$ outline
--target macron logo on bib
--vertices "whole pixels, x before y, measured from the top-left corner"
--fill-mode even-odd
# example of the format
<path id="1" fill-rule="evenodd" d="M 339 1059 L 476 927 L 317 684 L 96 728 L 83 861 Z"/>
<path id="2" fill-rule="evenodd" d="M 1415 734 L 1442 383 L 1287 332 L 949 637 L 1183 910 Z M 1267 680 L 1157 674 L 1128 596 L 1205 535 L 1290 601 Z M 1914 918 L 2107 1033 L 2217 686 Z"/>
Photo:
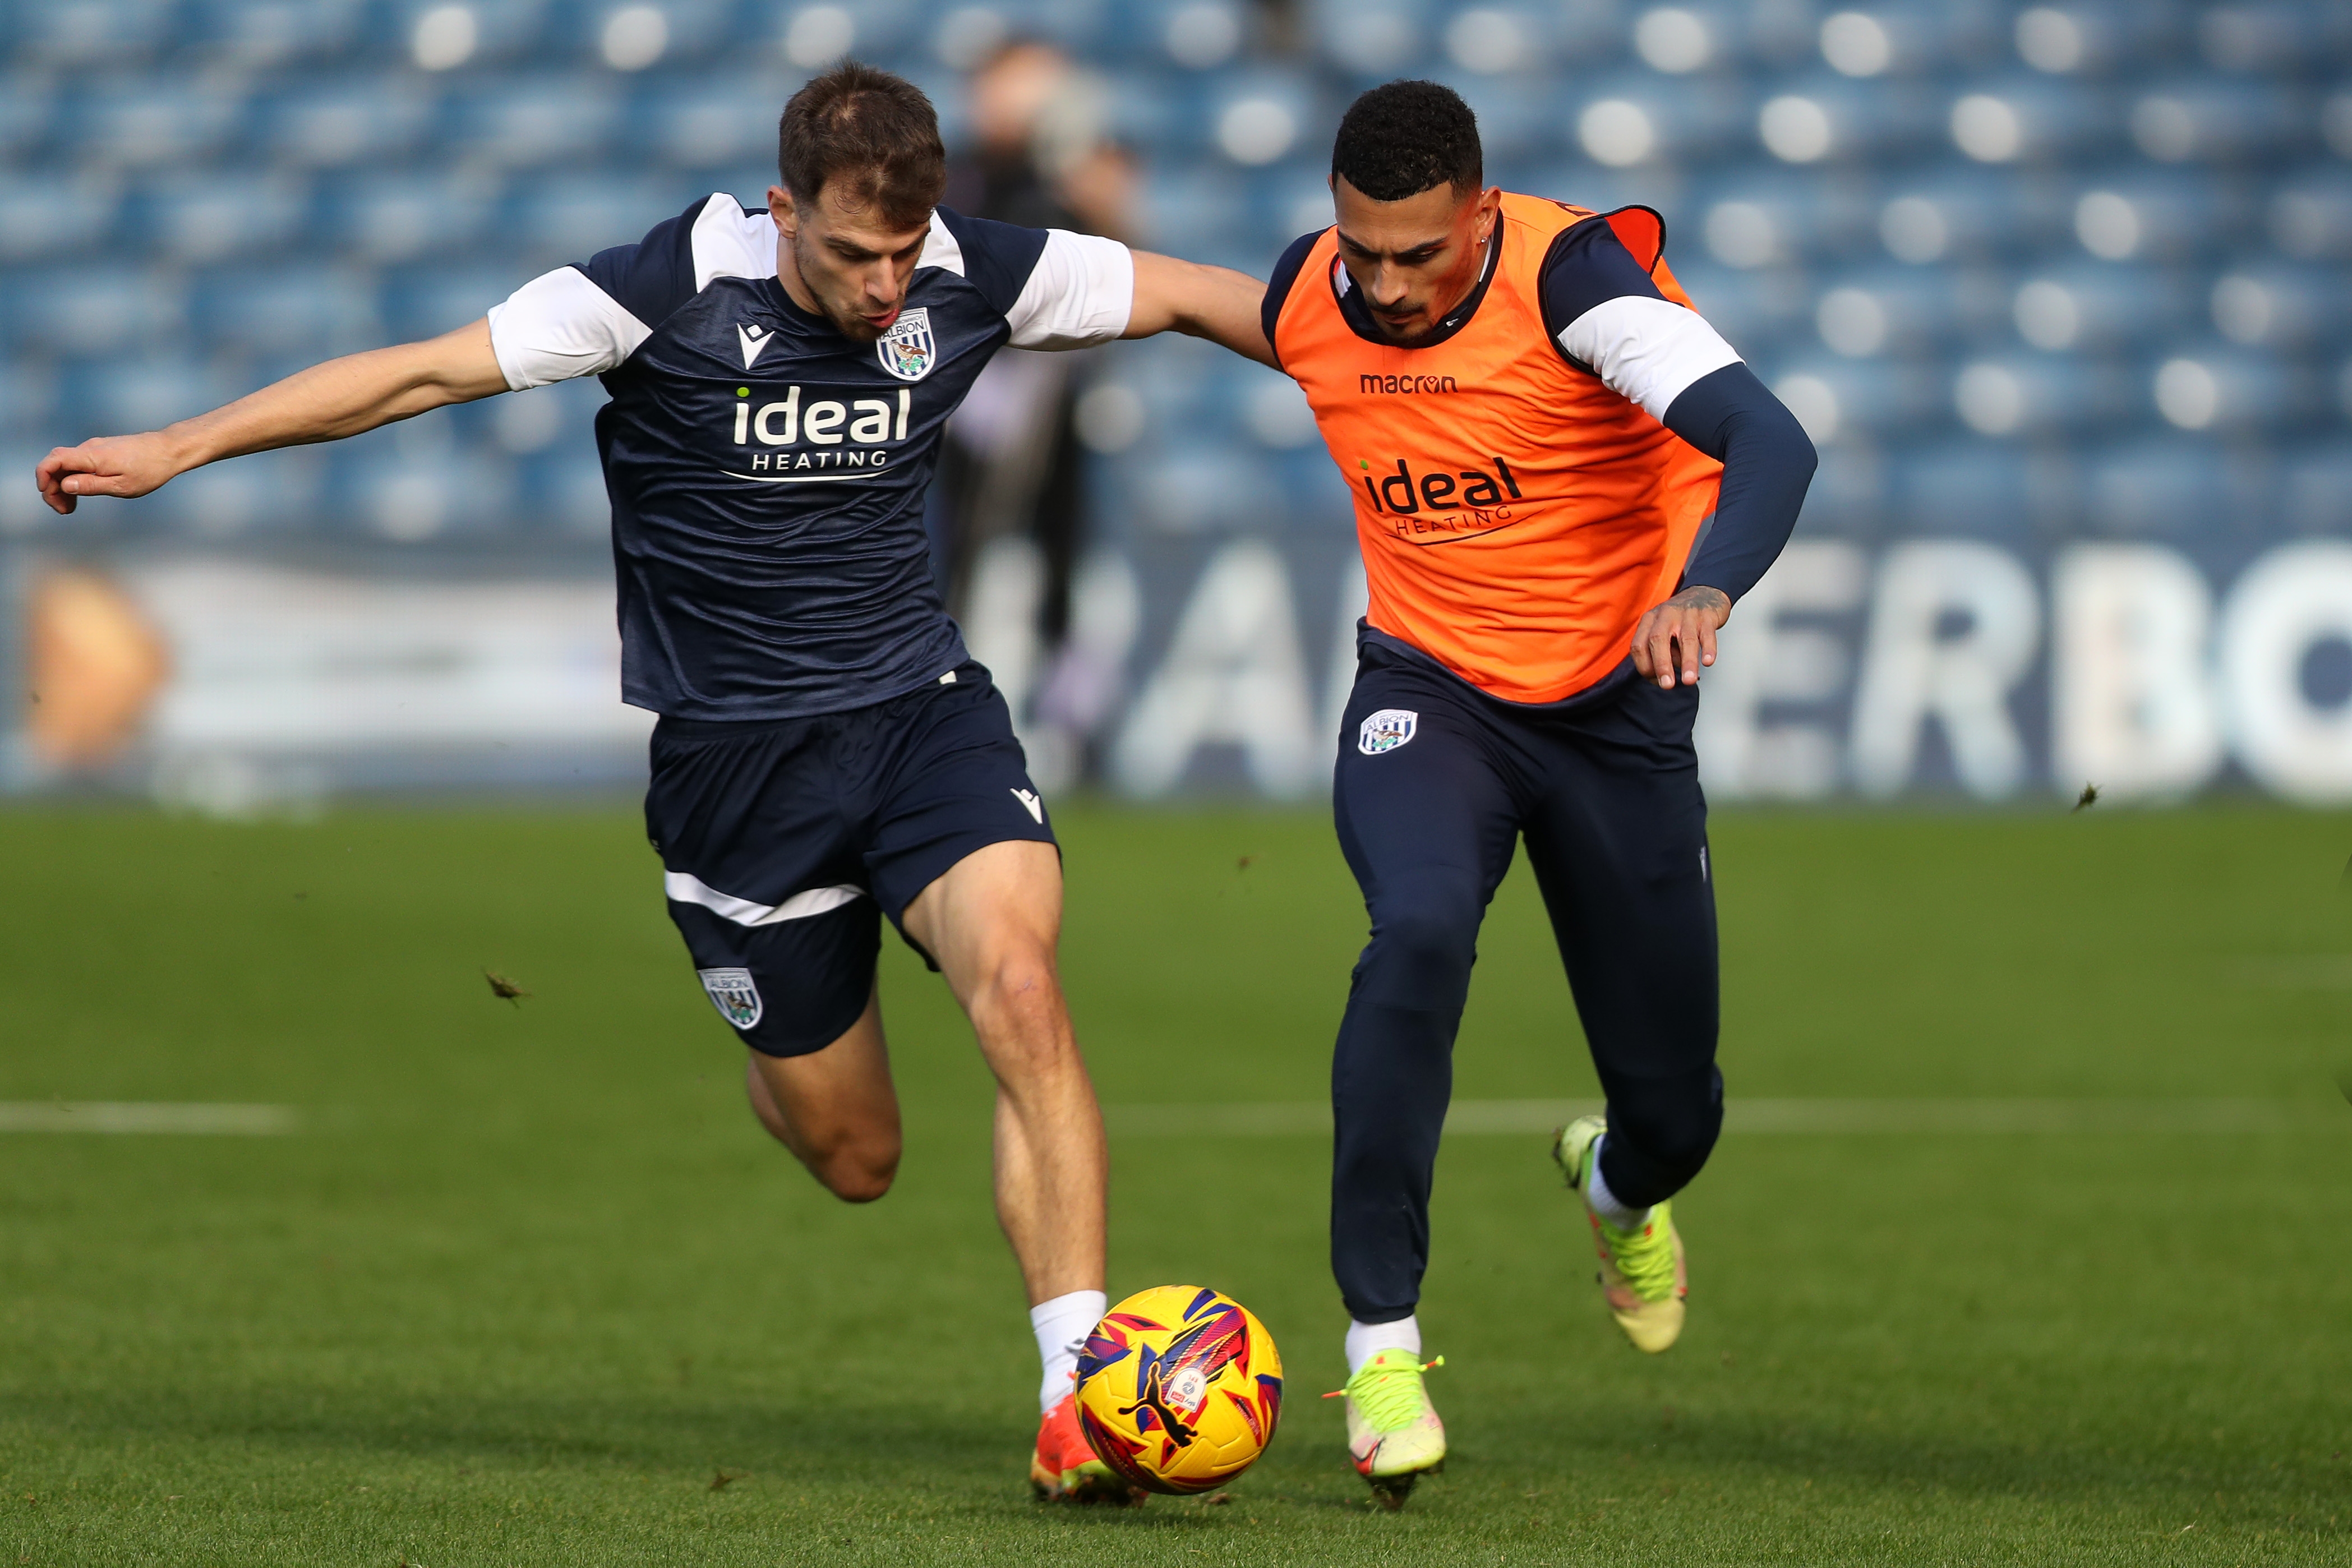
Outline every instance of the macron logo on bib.
<path id="1" fill-rule="evenodd" d="M 1360 727 L 1359 751 L 1365 755 L 1374 756 L 1393 751 L 1410 742 L 1416 733 L 1418 715 L 1414 710 L 1386 709 L 1368 716 Z"/>

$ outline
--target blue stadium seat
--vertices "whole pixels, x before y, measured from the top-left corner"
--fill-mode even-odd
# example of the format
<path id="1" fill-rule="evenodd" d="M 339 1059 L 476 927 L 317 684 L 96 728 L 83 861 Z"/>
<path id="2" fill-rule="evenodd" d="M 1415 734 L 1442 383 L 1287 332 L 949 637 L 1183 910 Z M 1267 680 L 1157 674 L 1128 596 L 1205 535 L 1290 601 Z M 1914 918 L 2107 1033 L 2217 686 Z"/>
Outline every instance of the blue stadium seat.
<path id="1" fill-rule="evenodd" d="M 60 353 L 102 354 L 173 340 L 184 327 L 185 280 L 173 275 L 115 264 L 15 273 L 8 279 L 0 308 L 14 342 Z"/>
<path id="2" fill-rule="evenodd" d="M 810 72 L 845 54 L 877 63 L 887 63 L 906 51 L 921 48 L 931 8 L 913 0 L 751 0 L 736 12 L 732 46 L 725 57 L 731 67 L 788 67 Z"/>
<path id="3" fill-rule="evenodd" d="M 2308 260 L 2352 260 L 2352 171 L 2337 163 L 2305 168 L 2278 182 L 2269 202 L 2267 216 L 2270 235 L 2274 244 L 2288 256 Z"/>
<path id="4" fill-rule="evenodd" d="M 1775 85 L 1760 98 L 1754 130 L 1762 149 L 1784 162 L 1796 164 L 1884 162 L 1906 157 L 1936 146 L 1946 132 L 1946 119 L 1936 100 L 1911 83 L 1852 79 L 1823 74 Z"/>
<path id="5" fill-rule="evenodd" d="M 561 165 L 577 168 L 595 165 L 620 126 L 621 100 L 609 85 L 590 78 L 536 74 L 530 77 L 488 79 L 468 85 L 452 96 L 446 111 L 445 144 L 451 153 L 504 167 Z"/>
<path id="6" fill-rule="evenodd" d="M 510 62 L 528 54 L 541 41 L 551 8 L 547 0 L 464 0 L 461 5 L 447 0 L 394 0 L 383 16 L 383 40 L 394 56 L 428 70 L 469 71 Z"/>
<path id="7" fill-rule="evenodd" d="M 2141 265 L 2071 261 L 2060 267 L 2034 271 L 2021 282 L 2011 299 L 2012 321 L 2021 339 L 2035 347 L 2053 352 L 2112 353 L 2145 339 L 2164 341 L 2195 330 L 2205 305 L 2188 278 L 2177 272 Z"/>
<path id="8" fill-rule="evenodd" d="M 2074 208 L 2074 228 L 2082 248 L 2105 260 L 2179 260 L 2223 249 L 2259 236 L 2258 215 L 2250 209 L 2252 193 L 2242 184 L 2202 171 L 2147 169 L 2086 184 Z"/>
<path id="9" fill-rule="evenodd" d="M 1867 256 L 1875 249 L 1877 210 L 1864 190 L 1849 183 L 1825 181 L 1780 165 L 1710 170 L 1710 178 L 1695 185 L 1675 228 L 1681 256 L 1692 256 L 1695 246 L 1720 265 L 1735 268 L 1771 267 L 1804 259 Z"/>
<path id="10" fill-rule="evenodd" d="M 593 448 L 570 441 L 561 447 L 517 462 L 517 514 L 556 534 L 602 540 L 610 533 L 611 508 L 601 468 L 593 459 Z"/>
<path id="11" fill-rule="evenodd" d="M 1756 363 L 1758 373 L 1788 405 L 1819 443 L 1860 441 L 1883 444 L 1948 429 L 1952 420 L 1949 393 L 1939 367 L 1839 358 L 1816 354 L 1775 357 Z"/>
<path id="12" fill-rule="evenodd" d="M 300 237 L 310 212 L 307 183 L 298 177 L 247 170 L 177 175 L 170 180 L 142 184 L 131 198 L 126 226 L 130 237 L 173 260 L 191 265 L 279 251 Z"/>
<path id="13" fill-rule="evenodd" d="M 147 57 L 170 41 L 175 19 L 173 0 L 39 0 L 14 7 L 15 53 L 21 63 L 49 67 L 115 67 Z"/>
<path id="14" fill-rule="evenodd" d="M 2179 429 L 2243 435 L 2267 426 L 2274 430 L 2297 426 L 2324 415 L 2326 406 L 2318 379 L 2283 363 L 2274 356 L 2209 341 L 2180 344 L 2152 344 L 2145 368 L 2148 399 L 2158 415 Z"/>
<path id="15" fill-rule="evenodd" d="M 219 405 L 251 389 L 217 363 L 180 353 L 134 354 L 115 353 L 70 362 L 59 369 L 56 419 L 59 427 L 88 435 L 151 431 Z"/>
<path id="16" fill-rule="evenodd" d="M 58 378 L 49 365 L 20 360 L 11 366 L 11 374 L 0 377 L 0 445 L 14 450 L 29 446 L 46 448 L 66 439 L 62 426 L 54 416 L 58 403 Z M 22 474 L 23 469 L 6 470 Z"/>
<path id="17" fill-rule="evenodd" d="M 1251 237 L 1247 216 L 1235 190 L 1235 181 L 1230 172 L 1155 164 L 1146 164 L 1146 177 L 1139 183 L 1138 221 L 1143 244 L 1197 260 L 1209 247 L 1244 243 Z"/>
<path id="18" fill-rule="evenodd" d="M 2200 7 L 2197 21 L 2198 42 L 2202 58 L 2216 69 L 2235 73 L 2268 72 L 2289 76 L 2322 73 L 2344 61 L 2352 49 L 2352 17 L 2339 5 L 2269 2 L 2230 4 Z"/>
<path id="19" fill-rule="evenodd" d="M 316 534 L 325 531 L 321 519 L 333 514 L 322 505 L 329 458 L 317 448 L 306 447 L 254 454 L 185 473 L 154 494 L 123 509 L 118 525 L 143 531 L 174 531 L 204 542 L 219 542 L 266 534 Z"/>
<path id="20" fill-rule="evenodd" d="M 1354 88 L 1368 86 L 1425 65 L 1430 58 L 1431 5 L 1424 0 L 1306 0 L 1307 27 L 1318 55 Z"/>
<path id="21" fill-rule="evenodd" d="M 205 61 L 244 69 L 265 69 L 331 57 L 349 50 L 362 37 L 366 5 L 360 0 L 198 0 L 189 7 L 184 36 L 186 45 Z"/>
<path id="22" fill-rule="evenodd" d="M 2073 204 L 2053 190 L 2048 182 L 2010 170 L 1965 165 L 1931 165 L 1891 174 L 1883 187 L 1875 225 L 1880 246 L 1898 260 L 1916 264 L 2002 258 L 2073 242 Z"/>
<path id="23" fill-rule="evenodd" d="M 545 454 L 579 460 L 592 451 L 593 416 L 608 399 L 600 383 L 585 378 L 500 396 L 483 406 L 481 422 L 487 444 L 513 458 L 527 458 Z"/>
<path id="24" fill-rule="evenodd" d="M 1945 536 L 1955 535 L 2023 542 L 2061 529 L 2073 520 L 2079 505 L 2075 467 L 2055 453 L 2038 460 L 2018 444 L 1965 435 L 1902 453 L 1889 467 L 1889 520 L 1906 533 Z"/>
<path id="25" fill-rule="evenodd" d="M 2000 24 L 1988 6 L 1908 5 L 1828 8 L 1816 35 L 1820 58 L 1839 73 L 1856 78 L 1922 78 L 1960 63 L 1990 58 L 1998 48 L 1997 31 Z"/>
<path id="26" fill-rule="evenodd" d="M 13 264 L 85 253 L 98 247 L 112 231 L 121 204 L 121 184 L 114 179 L 54 173 L 0 176 L 0 263 Z"/>
<path id="27" fill-rule="evenodd" d="M 1822 275 L 1814 323 L 1823 346 L 1851 358 L 1884 354 L 1919 357 L 1958 343 L 2007 336 L 2008 319 L 2000 302 L 1969 286 L 1959 274 L 1945 268 L 1881 265 Z"/>
<path id="28" fill-rule="evenodd" d="M 795 84 L 774 73 L 749 73 L 713 78 L 697 77 L 660 81 L 633 110 L 629 146 L 682 168 L 704 169 L 741 164 L 756 159 L 772 163 L 776 153 L 778 118 Z"/>
<path id="29" fill-rule="evenodd" d="M 2282 465 L 2278 502 L 2279 518 L 2284 528 L 2294 533 L 2352 534 L 2352 448 L 2338 438 L 2306 446 L 2289 454 Z"/>
<path id="30" fill-rule="evenodd" d="M 535 274 L 527 263 L 488 265 L 477 263 L 461 268 L 421 267 L 404 268 L 384 278 L 377 307 L 388 339 L 398 342 L 415 341 L 448 331 L 482 317 Z"/>
<path id="31" fill-rule="evenodd" d="M 433 98 L 413 80 L 365 75 L 306 84 L 262 100 L 255 108 L 256 142 L 271 159 L 282 163 L 308 167 L 350 167 L 401 159 L 416 148 L 431 128 L 436 114 Z"/>
<path id="32" fill-rule="evenodd" d="M 320 231 L 332 247 L 371 263 L 392 263 L 429 255 L 452 255 L 470 247 L 486 233 L 499 187 L 497 180 L 481 173 L 372 172 L 338 177 L 322 184 Z"/>
<path id="33" fill-rule="evenodd" d="M 1743 85 L 1661 76 L 1645 71 L 1579 79 L 1573 89 L 1558 94 L 1563 141 L 1596 163 L 1618 169 L 1700 160 L 1719 153 L 1753 144 L 1756 108 L 1751 91 Z"/>
<path id="34" fill-rule="evenodd" d="M 2275 156 L 2309 139 L 2311 130 L 2295 95 L 2278 82 L 2191 78 L 2155 85 L 2135 97 L 2127 122 L 2135 144 L 2145 155 L 2163 163 L 2229 163 Z"/>
<path id="35" fill-rule="evenodd" d="M 1108 59 L 1165 66 L 1186 71 L 1212 70 L 1231 66 L 1246 52 L 1255 26 L 1254 7 L 1238 0 L 1146 0 L 1142 3 L 1112 6 L 1107 15 L 1102 41 Z"/>
<path id="36" fill-rule="evenodd" d="M 407 441 L 352 443 L 336 450 L 330 461 L 327 514 L 353 534 L 408 544 L 507 531 L 517 524 L 520 473 L 513 460 L 419 430 Z"/>
<path id="37" fill-rule="evenodd" d="M 1809 349 L 1813 340 L 1811 316 L 1815 302 L 1805 279 L 1786 269 L 1740 269 L 1725 268 L 1674 247 L 1671 226 L 1668 266 L 1701 314 L 1750 362 L 1774 354 L 1786 341 L 1801 338 Z"/>
<path id="38" fill-rule="evenodd" d="M 1560 8 L 1504 0 L 1472 0 L 1433 18 L 1433 57 L 1446 61 L 1457 71 L 1493 77 L 1546 75 L 1563 44 L 1557 25 Z"/>
<path id="39" fill-rule="evenodd" d="M 2233 453 L 2213 443 L 2168 430 L 2162 435 L 2130 438 L 2084 454 L 2084 521 L 2095 531 L 2111 535 L 2188 538 L 2240 533 L 2261 537 L 2272 525 L 2273 477 L 2267 466 L 2245 452 Z"/>
<path id="40" fill-rule="evenodd" d="M 585 260 L 600 250 L 637 242 L 655 225 L 678 215 L 700 191 L 688 192 L 675 177 L 571 173 L 519 182 L 499 229 L 511 253 L 539 268 Z"/>
<path id="41" fill-rule="evenodd" d="M 1812 58 L 1816 43 L 1811 19 L 1796 7 L 1765 7 L 1706 3 L 1652 6 L 1634 17 L 1629 38 L 1635 57 L 1650 68 L 1669 74 L 1721 74 L 1767 60 L 1788 66 Z"/>
<path id="42" fill-rule="evenodd" d="M 242 120 L 245 105 L 242 96 L 229 88 L 189 85 L 185 77 L 168 76 L 153 80 L 119 82 L 80 89 L 68 102 L 64 113 L 67 132 L 73 140 L 77 161 L 142 167 L 191 164 L 207 160 L 228 144 Z"/>
<path id="43" fill-rule="evenodd" d="M 189 321 L 191 337 L 214 350 L 232 354 L 295 356 L 310 359 L 377 346 L 383 341 L 373 279 L 361 274 L 297 263 L 257 268 L 224 268 L 199 276 L 193 283 Z"/>
<path id="44" fill-rule="evenodd" d="M 2183 56 L 2188 41 L 2181 14 L 2176 7 L 2147 5 L 2140 0 L 2067 0 L 2062 4 L 2022 6 L 2013 23 L 2011 36 L 2019 58 L 2028 67 L 2051 74 L 2103 77 Z"/>
<path id="45" fill-rule="evenodd" d="M 1832 442 L 1820 447 L 1818 468 L 1806 495 L 1796 530 L 1800 535 L 1838 534 L 1868 537 L 1883 530 L 1886 520 L 1889 476 L 1884 454 L 1865 443 Z"/>
<path id="46" fill-rule="evenodd" d="M 2076 162 L 2116 148 L 2123 130 L 2107 97 L 2072 79 L 2021 75 L 1965 81 L 1951 93 L 1948 127 L 1952 143 L 1967 159 L 1990 164 L 2046 165 Z"/>
<path id="47" fill-rule="evenodd" d="M 710 58 L 727 40 L 734 9 L 731 0 L 593 0 L 555 15 L 538 51 L 541 58 L 625 71 L 694 65 Z"/>
<path id="48" fill-rule="evenodd" d="M 1972 360 L 1959 366 L 1951 382 L 1954 411 L 1961 423 L 1979 435 L 2041 441 L 2119 426 L 2130 422 L 2141 410 L 2137 378 L 2119 366 L 2073 354 L 2011 353 Z"/>
<path id="49" fill-rule="evenodd" d="M 2269 263 L 2232 269 L 2215 281 L 2210 299 L 2213 325 L 2229 340 L 2243 345 L 2300 353 L 2340 342 L 2352 323 L 2352 301 L 2340 269 Z"/>
<path id="50" fill-rule="evenodd" d="M 1433 77 L 1459 91 L 1477 116 L 1483 153 L 1490 161 L 1530 160 L 1556 155 L 1562 146 L 1556 85 L 1543 79 L 1515 75 L 1479 75 L 1455 69 L 1433 73 Z M 1338 125 L 1336 113 L 1328 122 L 1312 128 L 1303 139 L 1327 149 Z"/>

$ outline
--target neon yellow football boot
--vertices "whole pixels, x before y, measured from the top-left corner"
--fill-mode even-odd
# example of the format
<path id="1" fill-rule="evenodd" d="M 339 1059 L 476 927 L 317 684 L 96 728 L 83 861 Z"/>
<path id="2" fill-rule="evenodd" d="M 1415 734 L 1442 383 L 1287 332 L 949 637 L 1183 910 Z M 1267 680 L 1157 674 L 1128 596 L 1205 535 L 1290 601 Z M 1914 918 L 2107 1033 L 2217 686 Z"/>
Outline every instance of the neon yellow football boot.
<path id="1" fill-rule="evenodd" d="M 1444 1363 L 1442 1356 L 1424 1365 L 1410 1352 L 1392 1348 L 1374 1354 L 1349 1379 L 1345 1387 L 1323 1397 L 1346 1397 L 1349 1451 L 1356 1468 L 1368 1480 L 1380 1505 L 1392 1510 L 1401 1507 L 1421 1475 L 1442 1469 L 1447 1450 L 1444 1426 L 1426 1394 L 1423 1373 Z"/>
<path id="2" fill-rule="evenodd" d="M 1599 1258 L 1598 1279 L 1612 1316 L 1636 1349 L 1650 1353 L 1661 1353 L 1675 1343 L 1685 1321 L 1687 1277 L 1683 1245 L 1674 1225 L 1670 1201 L 1654 1205 L 1648 1223 L 1636 1231 L 1622 1230 L 1585 1207 Z M 1571 1121 L 1556 1134 L 1552 1152 L 1571 1192 L 1586 1194 L 1595 1153 L 1607 1125 L 1601 1116 L 1584 1116 Z"/>

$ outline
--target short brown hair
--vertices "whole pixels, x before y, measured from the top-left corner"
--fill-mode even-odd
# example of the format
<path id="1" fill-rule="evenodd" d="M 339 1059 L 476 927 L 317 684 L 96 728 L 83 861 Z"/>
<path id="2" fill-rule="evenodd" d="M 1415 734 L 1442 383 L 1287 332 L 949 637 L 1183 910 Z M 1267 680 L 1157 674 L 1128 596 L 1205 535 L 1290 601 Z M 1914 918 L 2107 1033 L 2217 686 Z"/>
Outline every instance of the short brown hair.
<path id="1" fill-rule="evenodd" d="M 926 222 L 946 187 L 946 156 L 933 106 L 919 88 L 902 77 L 845 58 L 803 85 L 787 102 L 779 124 L 779 170 L 783 184 L 797 202 L 814 205 L 827 182 L 843 181 L 842 199 L 852 207 L 878 206 L 885 222 L 908 229 Z"/>

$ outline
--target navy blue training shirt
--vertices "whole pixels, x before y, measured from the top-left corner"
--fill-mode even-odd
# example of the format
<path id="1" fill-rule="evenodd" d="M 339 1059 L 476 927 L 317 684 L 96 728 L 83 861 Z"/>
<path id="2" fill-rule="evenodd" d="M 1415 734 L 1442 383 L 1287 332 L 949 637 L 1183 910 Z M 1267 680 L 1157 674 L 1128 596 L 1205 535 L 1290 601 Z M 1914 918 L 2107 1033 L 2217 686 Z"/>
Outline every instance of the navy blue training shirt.
<path id="1" fill-rule="evenodd" d="M 1072 348 L 1117 337 L 1127 326 L 1133 297 L 1132 259 L 1117 242 L 936 213 L 903 310 L 879 342 L 857 342 L 793 302 L 776 274 L 777 230 L 769 214 L 716 194 L 629 244 L 534 279 L 489 313 L 492 343 L 510 389 L 596 374 L 611 395 L 595 426 L 613 517 L 625 701 L 688 720 L 779 720 L 861 708 L 937 680 L 967 657 L 933 584 L 922 515 L 943 426 L 999 347 Z"/>

